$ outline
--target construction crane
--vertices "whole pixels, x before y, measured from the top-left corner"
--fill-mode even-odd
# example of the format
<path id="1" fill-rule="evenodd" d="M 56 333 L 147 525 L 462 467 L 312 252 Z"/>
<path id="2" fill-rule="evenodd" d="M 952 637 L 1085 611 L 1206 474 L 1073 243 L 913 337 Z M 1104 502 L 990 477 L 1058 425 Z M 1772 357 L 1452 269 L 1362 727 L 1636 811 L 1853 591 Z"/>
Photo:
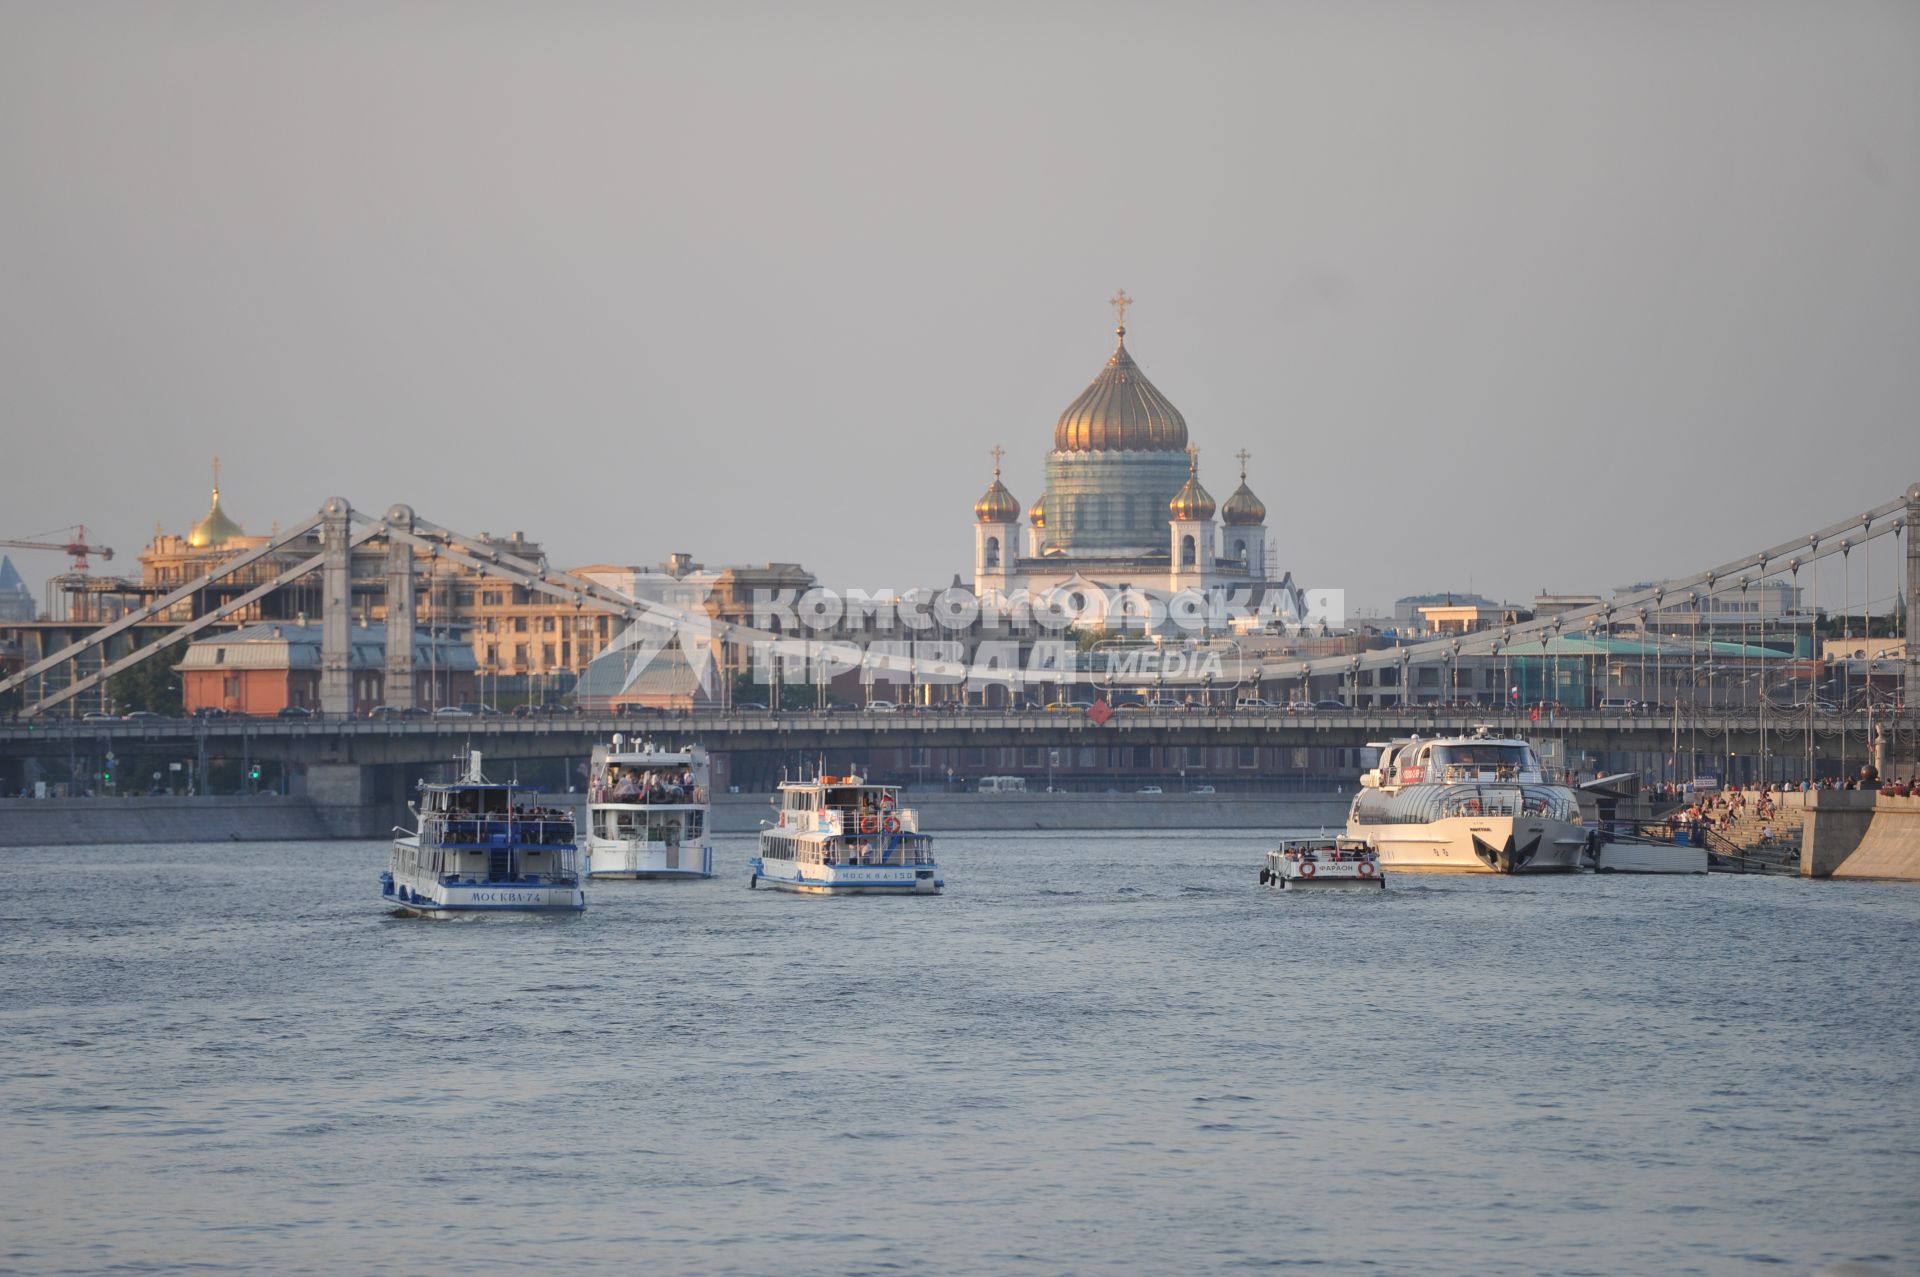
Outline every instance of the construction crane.
<path id="1" fill-rule="evenodd" d="M 68 528 L 40 534 L 44 536 L 68 533 L 72 534 L 67 540 L 57 542 L 34 539 L 0 539 L 0 548 L 57 551 L 71 556 L 73 572 L 86 573 L 89 569 L 88 555 L 95 555 L 110 562 L 115 552 L 109 547 L 88 544 L 85 525 L 75 525 Z"/>

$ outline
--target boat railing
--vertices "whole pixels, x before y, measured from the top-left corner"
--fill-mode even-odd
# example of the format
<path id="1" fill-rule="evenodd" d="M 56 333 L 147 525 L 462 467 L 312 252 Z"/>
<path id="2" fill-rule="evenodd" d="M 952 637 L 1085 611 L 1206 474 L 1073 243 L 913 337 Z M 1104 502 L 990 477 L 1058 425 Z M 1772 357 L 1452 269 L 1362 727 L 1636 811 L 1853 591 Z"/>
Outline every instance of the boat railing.
<path id="1" fill-rule="evenodd" d="M 821 808 L 780 813 L 779 826 L 803 834 L 817 833 L 836 838 L 853 836 L 915 834 L 919 832 L 918 812 L 914 809 L 888 808 L 866 811 Z"/>
<path id="2" fill-rule="evenodd" d="M 675 786 L 655 786 L 644 790 L 636 789 L 623 795 L 617 787 L 608 786 L 603 782 L 596 782 L 589 787 L 588 796 L 589 802 L 595 804 L 621 804 L 639 806 L 666 806 L 707 805 L 710 791 L 704 786 L 683 787 Z"/>
<path id="3" fill-rule="evenodd" d="M 1503 789 L 1450 797 L 1441 807 L 1442 817 L 1515 817 L 1536 816 L 1560 819 L 1566 817 L 1555 810 L 1556 804 L 1544 796 L 1532 796 L 1518 790 Z"/>
<path id="4" fill-rule="evenodd" d="M 826 865 L 876 867 L 931 866 L 935 864 L 929 836 L 902 833 L 893 835 L 860 836 L 845 842 L 800 846 L 797 858 L 802 862 Z"/>
<path id="5" fill-rule="evenodd" d="M 1448 783 L 1483 782 L 1512 782 L 1530 777 L 1535 774 L 1507 765 L 1450 764 L 1442 769 L 1440 779 Z"/>
<path id="6" fill-rule="evenodd" d="M 571 817 L 564 815 L 549 817 L 450 814 L 423 816 L 420 832 L 421 842 L 444 845 L 527 845 L 556 847 L 572 845 L 575 840 L 575 826 Z"/>
<path id="7" fill-rule="evenodd" d="M 1361 845 L 1349 846 L 1329 845 L 1322 840 L 1307 844 L 1288 841 L 1267 852 L 1271 862 L 1310 860 L 1316 863 L 1340 863 L 1377 862 L 1378 854 L 1372 847 Z"/>

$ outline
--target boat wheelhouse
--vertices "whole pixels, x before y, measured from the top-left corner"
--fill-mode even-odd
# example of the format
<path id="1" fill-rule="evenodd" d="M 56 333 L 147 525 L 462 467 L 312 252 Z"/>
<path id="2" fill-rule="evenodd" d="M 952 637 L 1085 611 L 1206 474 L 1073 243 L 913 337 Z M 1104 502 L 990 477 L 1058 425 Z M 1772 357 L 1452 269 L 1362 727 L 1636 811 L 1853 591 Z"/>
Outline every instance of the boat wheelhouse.
<path id="1" fill-rule="evenodd" d="M 698 745 L 671 751 L 615 735 L 610 746 L 595 746 L 590 767 L 588 817 L 585 840 L 587 877 L 595 879 L 693 879 L 713 876 L 708 752 Z"/>
<path id="2" fill-rule="evenodd" d="M 1378 766 L 1364 774 L 1350 811 L 1346 834 L 1372 844 L 1383 868 L 1485 873 L 1572 872 L 1582 869 L 1592 838 L 1582 823 L 1576 792 L 1547 773 L 1530 742 L 1516 737 L 1500 737 L 1481 727 L 1473 735 L 1374 743 L 1382 752 Z"/>
<path id="3" fill-rule="evenodd" d="M 753 860 L 750 885 L 815 894 L 936 894 L 945 886 L 931 849 L 931 838 L 919 830 L 918 812 L 899 805 L 899 787 L 869 783 L 858 775 L 820 775 L 812 780 L 782 781 L 774 798 L 775 818 L 760 833 L 759 855 Z"/>
<path id="4" fill-rule="evenodd" d="M 473 752 L 464 778 L 450 783 L 421 783 L 419 798 L 410 805 L 418 821 L 417 831 L 396 830 L 389 870 L 381 876 L 383 898 L 404 914 L 441 919 L 495 913 L 577 914 L 585 908 L 585 896 L 578 870 L 574 821 L 569 811 L 541 804 L 539 792 L 531 787 L 487 782 L 481 771 L 479 753 Z"/>

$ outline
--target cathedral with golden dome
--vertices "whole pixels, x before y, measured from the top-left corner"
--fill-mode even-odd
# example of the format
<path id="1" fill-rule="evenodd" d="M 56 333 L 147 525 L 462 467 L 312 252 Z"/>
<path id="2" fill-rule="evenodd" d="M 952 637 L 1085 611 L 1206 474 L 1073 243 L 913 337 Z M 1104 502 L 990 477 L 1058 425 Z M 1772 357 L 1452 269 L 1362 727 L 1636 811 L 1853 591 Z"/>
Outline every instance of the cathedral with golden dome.
<path id="1" fill-rule="evenodd" d="M 992 485 L 975 504 L 975 592 L 981 595 L 1046 592 L 1072 583 L 1170 593 L 1228 587 L 1293 586 L 1270 572 L 1265 506 L 1247 485 L 1247 451 L 1238 452 L 1240 483 L 1219 506 L 1200 479 L 1199 455 L 1180 411 L 1143 373 L 1126 346 L 1125 312 L 1131 301 L 1123 291 L 1112 300 L 1117 315 L 1116 346 L 1103 369 L 1058 418 L 1046 466 L 1045 492 L 1024 512 L 1002 478 L 997 447 Z"/>

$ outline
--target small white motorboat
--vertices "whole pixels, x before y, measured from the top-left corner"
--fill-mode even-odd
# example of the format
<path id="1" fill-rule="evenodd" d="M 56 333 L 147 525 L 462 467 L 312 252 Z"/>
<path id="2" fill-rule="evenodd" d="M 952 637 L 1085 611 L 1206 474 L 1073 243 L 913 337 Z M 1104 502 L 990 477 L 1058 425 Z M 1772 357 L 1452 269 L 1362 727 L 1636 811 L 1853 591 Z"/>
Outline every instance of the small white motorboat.
<path id="1" fill-rule="evenodd" d="M 1342 837 L 1333 839 L 1292 839 L 1269 851 L 1259 877 L 1261 885 L 1283 890 L 1310 887 L 1385 887 L 1385 875 L 1376 852 L 1365 840 Z"/>

